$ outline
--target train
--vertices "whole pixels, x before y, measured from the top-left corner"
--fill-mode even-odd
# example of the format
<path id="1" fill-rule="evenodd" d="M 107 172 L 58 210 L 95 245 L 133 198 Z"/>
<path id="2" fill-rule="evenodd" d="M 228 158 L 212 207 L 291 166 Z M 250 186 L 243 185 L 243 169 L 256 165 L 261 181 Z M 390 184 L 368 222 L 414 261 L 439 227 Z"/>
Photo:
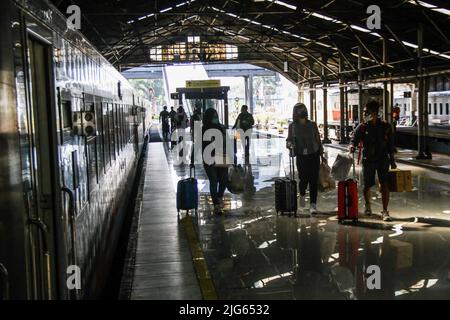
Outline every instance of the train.
<path id="1" fill-rule="evenodd" d="M 327 116 L 329 132 L 329 138 L 339 140 L 340 138 L 340 121 L 341 117 L 340 102 L 340 95 L 339 91 L 329 91 L 327 97 Z M 345 111 L 349 117 L 345 118 L 348 132 L 352 131 L 358 122 L 358 116 L 359 96 L 358 89 L 349 89 L 347 92 L 347 107 Z M 365 105 L 368 101 L 373 100 L 377 101 L 380 106 L 380 115 L 383 115 L 383 88 L 371 87 L 369 88 L 363 88 L 362 93 L 362 105 Z M 323 101 L 317 101 L 317 117 L 321 133 L 323 136 Z"/>
<path id="2" fill-rule="evenodd" d="M 438 127 L 442 129 L 450 126 L 450 91 L 430 91 L 428 94 L 428 120 L 430 128 L 433 130 Z M 339 140 L 339 132 L 341 112 L 340 107 L 340 98 L 339 91 L 332 91 L 328 93 L 328 121 L 330 132 L 330 138 Z M 413 127 L 417 126 L 417 111 L 412 111 L 413 99 L 409 96 L 394 97 L 394 106 L 397 105 L 400 109 L 400 118 L 398 124 L 399 127 Z M 348 104 L 347 112 L 348 114 L 348 123 L 350 131 L 358 121 L 358 111 L 359 97 L 357 89 L 350 89 L 347 94 Z M 381 107 L 379 113 L 382 118 L 384 113 L 383 104 L 383 88 L 375 87 L 362 89 L 363 106 L 370 100 L 374 100 L 378 102 Z M 323 119 L 323 112 L 322 101 L 318 101 L 317 108 L 317 113 L 319 124 Z M 323 125 L 318 126 L 323 127 Z"/>
<path id="3" fill-rule="evenodd" d="M 131 187 L 138 175 L 138 166 L 147 139 L 152 117 L 150 102 L 139 96 L 128 81 L 98 52 L 80 32 L 67 27 L 66 17 L 46 0 L 3 0 L 0 5 L 0 102 L 0 299 L 87 299 L 99 297 L 106 285 L 130 199 Z"/>
<path id="4" fill-rule="evenodd" d="M 429 126 L 450 126 L 450 91 L 432 91 L 428 93 L 428 108 Z M 403 97 L 394 97 L 394 105 L 398 105 L 400 109 L 400 124 L 407 126 L 409 125 L 414 126 L 414 122 L 417 115 L 411 111 L 411 107 L 413 102 L 411 97 Z"/>

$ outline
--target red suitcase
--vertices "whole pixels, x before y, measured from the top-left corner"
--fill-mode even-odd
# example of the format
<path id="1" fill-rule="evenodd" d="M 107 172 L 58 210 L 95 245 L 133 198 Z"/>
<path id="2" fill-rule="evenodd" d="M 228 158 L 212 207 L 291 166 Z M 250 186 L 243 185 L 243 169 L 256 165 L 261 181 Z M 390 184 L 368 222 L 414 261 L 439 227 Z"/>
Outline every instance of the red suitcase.
<path id="1" fill-rule="evenodd" d="M 358 222 L 358 190 L 356 178 L 355 169 L 354 158 L 353 161 L 353 179 L 348 179 L 344 181 L 338 181 L 338 222 L 340 223 L 345 220 L 351 220 L 354 222 Z"/>

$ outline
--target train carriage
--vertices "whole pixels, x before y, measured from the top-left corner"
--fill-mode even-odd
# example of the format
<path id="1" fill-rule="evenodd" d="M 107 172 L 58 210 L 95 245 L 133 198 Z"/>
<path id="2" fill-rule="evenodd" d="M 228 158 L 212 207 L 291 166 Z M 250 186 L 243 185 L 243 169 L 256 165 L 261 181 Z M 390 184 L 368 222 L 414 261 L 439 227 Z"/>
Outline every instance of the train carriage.
<path id="1" fill-rule="evenodd" d="M 96 297 L 104 285 L 115 251 L 131 188 L 127 187 L 133 182 L 152 116 L 149 102 L 138 95 L 124 77 L 104 58 L 99 54 L 79 32 L 66 28 L 66 17 L 46 1 L 7 1 L 0 3 L 0 21 L 2 33 L 0 55 L 0 96 L 1 100 L 0 117 L 0 252 L 0 298 L 29 299 L 59 299 Z M 71 289 L 66 280 L 78 267 L 81 272 L 81 290 Z"/>

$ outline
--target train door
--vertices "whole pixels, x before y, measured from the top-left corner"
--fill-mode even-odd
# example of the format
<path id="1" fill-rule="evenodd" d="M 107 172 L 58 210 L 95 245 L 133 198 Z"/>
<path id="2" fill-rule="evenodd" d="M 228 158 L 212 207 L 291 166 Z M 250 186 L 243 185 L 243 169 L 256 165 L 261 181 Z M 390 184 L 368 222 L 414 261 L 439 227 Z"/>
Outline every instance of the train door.
<path id="1" fill-rule="evenodd" d="M 52 78 L 51 45 L 35 38 L 29 34 L 28 39 L 29 83 L 29 93 L 31 108 L 31 124 L 30 129 L 32 137 L 32 154 L 33 188 L 35 192 L 35 202 L 36 208 L 30 212 L 28 229 L 31 253 L 30 260 L 33 277 L 33 299 L 52 299 L 56 297 L 55 238 L 55 224 L 54 220 L 56 209 L 55 188 L 57 160 L 55 132 L 55 116 L 53 111 L 52 84 Z"/>

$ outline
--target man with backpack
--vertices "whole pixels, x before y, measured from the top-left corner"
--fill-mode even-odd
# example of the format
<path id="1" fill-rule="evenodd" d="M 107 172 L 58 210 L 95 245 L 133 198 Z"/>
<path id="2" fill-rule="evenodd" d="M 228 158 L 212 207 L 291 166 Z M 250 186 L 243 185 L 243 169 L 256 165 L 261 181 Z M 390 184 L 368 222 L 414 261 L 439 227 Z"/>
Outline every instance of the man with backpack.
<path id="1" fill-rule="evenodd" d="M 239 129 L 243 130 L 244 134 L 247 130 L 252 129 L 252 128 L 254 124 L 254 119 L 251 113 L 248 112 L 248 106 L 244 104 L 241 108 L 241 113 L 239 114 L 233 127 L 233 129 Z M 248 135 L 244 135 L 244 137 L 241 137 L 242 144 L 245 152 L 245 158 L 247 162 L 249 158 L 250 138 L 251 133 Z"/>
<path id="2" fill-rule="evenodd" d="M 162 124 L 163 140 L 166 141 L 168 140 L 169 132 L 170 130 L 169 125 L 169 121 L 170 115 L 168 111 L 167 110 L 167 106 L 164 106 L 163 108 L 163 112 L 162 110 L 159 117 L 159 120 Z"/>
<path id="3" fill-rule="evenodd" d="M 377 173 L 381 192 L 383 209 L 381 213 L 383 221 L 392 221 L 388 211 L 389 195 L 389 188 L 388 179 L 389 165 L 392 169 L 396 169 L 396 165 L 394 157 L 395 148 L 394 143 L 392 126 L 388 123 L 381 120 L 378 115 L 379 107 L 379 103 L 373 100 L 368 102 L 364 110 L 364 122 L 358 125 L 351 140 L 350 151 L 353 153 L 358 146 L 362 152 L 363 158 L 362 162 L 363 170 L 364 187 L 365 209 L 365 215 L 372 215 L 370 200 L 370 193 L 371 187 L 375 185 L 375 173 Z"/>

